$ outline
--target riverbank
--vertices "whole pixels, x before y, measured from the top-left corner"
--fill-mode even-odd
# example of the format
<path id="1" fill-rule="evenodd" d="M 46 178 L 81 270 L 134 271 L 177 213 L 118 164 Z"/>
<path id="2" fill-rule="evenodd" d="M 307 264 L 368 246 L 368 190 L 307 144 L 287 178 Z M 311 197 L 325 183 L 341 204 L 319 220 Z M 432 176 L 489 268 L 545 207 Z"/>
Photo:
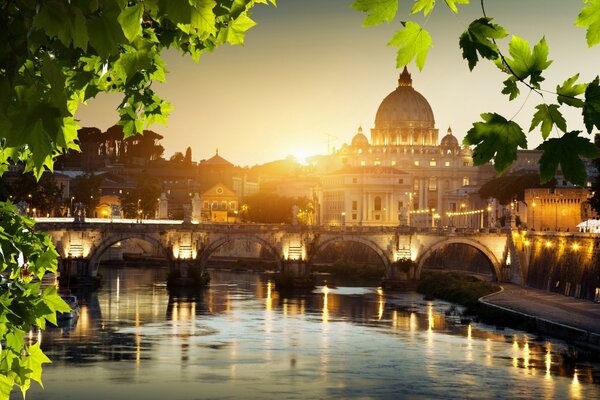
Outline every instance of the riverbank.
<path id="1" fill-rule="evenodd" d="M 599 354 L 600 350 L 600 304 L 535 289 L 525 288 L 512 284 L 504 284 L 500 286 L 487 282 L 480 281 L 470 276 L 451 273 L 429 273 L 424 275 L 417 289 L 419 293 L 459 304 L 466 308 L 466 314 L 471 315 L 488 324 L 508 327 L 557 338 Z"/>
<path id="2" fill-rule="evenodd" d="M 502 291 L 481 297 L 480 303 L 492 309 L 511 314 L 517 318 L 527 321 L 538 332 L 563 339 L 571 343 L 588 348 L 600 353 L 600 304 L 588 301 L 536 289 L 526 288 L 512 284 L 502 284 Z"/>

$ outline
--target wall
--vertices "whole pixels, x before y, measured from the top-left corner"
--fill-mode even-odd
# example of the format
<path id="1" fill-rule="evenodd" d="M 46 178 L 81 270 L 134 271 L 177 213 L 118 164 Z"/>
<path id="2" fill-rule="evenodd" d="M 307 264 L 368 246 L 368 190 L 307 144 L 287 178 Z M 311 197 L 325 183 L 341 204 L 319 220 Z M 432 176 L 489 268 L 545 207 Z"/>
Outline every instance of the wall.
<path id="1" fill-rule="evenodd" d="M 529 232 L 525 234 L 518 234 L 513 237 L 521 266 L 523 277 L 527 285 L 531 287 L 563 294 L 569 296 L 591 300 L 597 299 L 600 294 L 600 237 L 592 234 L 570 234 L 564 233 L 548 234 Z"/>

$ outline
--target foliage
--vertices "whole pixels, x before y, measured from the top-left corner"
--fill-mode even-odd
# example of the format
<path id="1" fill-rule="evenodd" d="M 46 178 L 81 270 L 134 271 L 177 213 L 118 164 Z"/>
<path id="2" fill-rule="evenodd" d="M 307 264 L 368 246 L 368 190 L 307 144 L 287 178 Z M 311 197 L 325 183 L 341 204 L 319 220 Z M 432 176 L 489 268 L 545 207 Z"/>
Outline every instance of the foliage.
<path id="1" fill-rule="evenodd" d="M 40 349 L 39 343 L 26 343 L 23 336 L 35 326 L 44 329 L 47 322 L 56 324 L 56 311 L 69 312 L 69 307 L 58 295 L 55 287 L 41 289 L 40 281 L 46 272 L 55 272 L 57 268 L 57 253 L 48 235 L 33 231 L 33 220 L 19 214 L 16 207 L 8 203 L 0 203 L 0 305 L 0 335 L 3 339 L 0 355 L 0 398 L 7 399 L 14 385 L 19 385 L 24 395 L 32 380 L 41 384 L 41 364 L 50 362 Z"/>
<path id="2" fill-rule="evenodd" d="M 125 218 L 142 218 L 140 219 L 154 218 L 158 207 L 158 199 L 161 193 L 159 185 L 147 176 L 142 175 L 139 180 L 137 185 L 134 190 L 124 194 L 120 197 L 120 201 Z"/>
<path id="3" fill-rule="evenodd" d="M 540 176 L 536 173 L 517 173 L 504 175 L 491 180 L 483 184 L 479 190 L 479 196 L 483 199 L 494 198 L 498 200 L 501 204 L 506 205 L 515 200 L 524 201 L 524 190 L 528 188 L 545 187 L 555 187 L 555 179 L 544 184 L 540 184 Z"/>
<path id="4" fill-rule="evenodd" d="M 144 127 L 157 122 L 165 122 L 171 106 L 153 92 L 152 83 L 165 81 L 166 69 L 160 52 L 166 48 L 175 48 L 197 61 L 203 53 L 211 51 L 221 44 L 243 44 L 245 32 L 255 25 L 248 12 L 257 4 L 275 4 L 275 0 L 190 0 L 186 1 L 136 0 L 132 1 L 116 0 L 95 1 L 71 0 L 50 0 L 42 2 L 17 0 L 0 2 L 0 40 L 6 44 L 0 51 L 0 166 L 5 169 L 9 160 L 25 162 L 26 171 L 34 171 L 38 177 L 45 168 L 52 169 L 54 157 L 71 149 L 78 150 L 77 135 L 78 126 L 74 117 L 79 105 L 101 93 L 117 92 L 123 94 L 123 100 L 118 107 L 119 121 L 126 138 L 142 132 Z"/>
<path id="5" fill-rule="evenodd" d="M 578 131 L 568 130 L 566 121 L 561 110 L 565 107 L 574 107 L 581 110 L 581 115 L 588 135 L 594 128 L 600 129 L 600 77 L 590 82 L 578 83 L 579 74 L 575 75 L 556 86 L 555 93 L 541 86 L 545 79 L 544 74 L 552 63 L 549 59 L 549 46 L 543 36 L 532 48 L 527 41 L 514 34 L 507 43 L 508 50 L 507 54 L 500 49 L 499 42 L 506 40 L 510 33 L 486 14 L 485 1 L 479 2 L 483 16 L 471 22 L 458 41 L 464 57 L 471 71 L 482 60 L 487 60 L 495 64 L 506 77 L 502 91 L 511 101 L 520 96 L 522 88 L 539 95 L 542 100 L 532 118 L 530 132 L 540 126 L 542 144 L 538 147 L 544 154 L 540 161 L 541 180 L 546 183 L 555 176 L 559 166 L 566 180 L 582 186 L 587 179 L 582 158 L 594 159 L 600 156 L 600 149 Z M 464 145 L 474 145 L 473 159 L 476 166 L 492 161 L 498 173 L 504 172 L 516 158 L 518 148 L 527 149 L 527 138 L 522 128 L 511 120 L 490 111 L 481 115 L 482 121 L 475 122 L 464 140 Z M 397 65 L 400 69 L 414 60 L 419 69 L 423 69 L 427 53 L 432 45 L 432 40 L 427 30 L 416 22 L 403 20 L 400 28 L 387 45 L 398 46 Z M 394 21 L 398 10 L 398 0 L 354 0 L 354 8 L 367 14 L 364 27 Z M 586 29 L 587 44 L 590 48 L 600 43 L 600 0 L 584 0 L 585 5 L 574 23 Z M 425 20 L 437 4 L 435 0 L 413 0 L 413 6 L 410 13 L 413 17 L 422 12 Z M 470 0 L 444 0 L 445 4 L 452 13 L 459 13 L 458 4 L 469 4 Z M 546 99 L 554 95 L 558 104 L 553 104 Z M 553 129 L 557 137 L 547 139 Z"/>
<path id="6" fill-rule="evenodd" d="M 410 271 L 411 267 L 416 267 L 416 262 L 409 258 L 404 257 L 406 258 L 401 258 L 394 262 L 394 265 L 399 268 L 401 272 L 407 273 Z"/>
<path id="7" fill-rule="evenodd" d="M 260 223 L 291 223 L 293 207 L 298 206 L 300 210 L 309 210 L 310 201 L 305 198 L 295 198 L 280 196 L 273 193 L 260 192 L 254 195 L 248 196 L 244 199 L 244 203 L 241 208 L 241 216 L 243 220 Z M 305 219 L 299 219 L 300 223 L 305 222 L 310 220 L 307 216 L 301 213 L 301 217 Z"/>
<path id="8" fill-rule="evenodd" d="M 174 48 L 198 61 L 201 54 L 212 51 L 221 44 L 243 44 L 245 32 L 255 24 L 248 12 L 258 3 L 275 5 L 275 0 L 192 0 L 174 1 L 152 0 L 107 0 L 103 1 L 59 0 L 38 1 L 17 0 L 0 2 L 0 86 L 0 175 L 8 169 L 8 164 L 22 162 L 26 172 L 33 172 L 38 179 L 46 168 L 52 170 L 55 157 L 71 150 L 79 150 L 77 122 L 74 117 L 79 106 L 100 93 L 123 93 L 123 99 L 118 107 L 119 123 L 126 139 L 143 132 L 144 126 L 165 121 L 171 106 L 153 92 L 152 83 L 165 81 L 166 68 L 160 52 L 166 48 Z M 0 365 L 0 398 L 6 398 L 15 383 L 25 394 L 31 379 L 40 381 L 42 363 L 48 362 L 38 345 L 26 346 L 22 336 L 34 323 L 43 328 L 47 319 L 52 319 L 56 310 L 65 306 L 50 290 L 38 294 L 39 287 L 31 283 L 31 274 L 41 276 L 46 269 L 56 270 L 56 254 L 49 237 L 32 232 L 32 222 L 17 215 L 14 206 L 0 202 L 0 213 L 5 219 L 0 227 L 0 256 L 7 274 L 2 278 L 1 303 L 4 307 L 0 325 L 0 340 L 4 343 Z M 83 200 L 98 200 L 96 194 L 75 194 Z"/>
<path id="9" fill-rule="evenodd" d="M 73 204 L 78 203 L 82 203 L 85 208 L 87 217 L 92 217 L 95 209 L 98 205 L 100 201 L 101 193 L 100 189 L 104 178 L 100 175 L 96 175 L 89 173 L 78 176 L 73 179 L 71 192 L 73 199 Z"/>
<path id="10" fill-rule="evenodd" d="M 472 276 L 456 273 L 446 273 L 430 272 L 423 274 L 417 288 L 418 292 L 433 297 L 457 303 L 466 307 L 471 310 L 475 309 L 478 304 L 478 299 L 484 296 L 498 291 L 500 288 L 496 285 L 490 282 L 482 281 Z"/>
<path id="11" fill-rule="evenodd" d="M 47 214 L 55 215 L 61 213 L 61 206 L 64 206 L 62 196 L 62 190 L 58 185 L 53 174 L 44 174 L 38 182 L 31 173 L 22 174 L 18 173 L 10 183 L 6 182 L 6 197 L 0 196 L 1 200 L 10 200 L 14 203 L 26 202 L 31 210 L 36 209 L 36 214 L 43 217 Z"/>

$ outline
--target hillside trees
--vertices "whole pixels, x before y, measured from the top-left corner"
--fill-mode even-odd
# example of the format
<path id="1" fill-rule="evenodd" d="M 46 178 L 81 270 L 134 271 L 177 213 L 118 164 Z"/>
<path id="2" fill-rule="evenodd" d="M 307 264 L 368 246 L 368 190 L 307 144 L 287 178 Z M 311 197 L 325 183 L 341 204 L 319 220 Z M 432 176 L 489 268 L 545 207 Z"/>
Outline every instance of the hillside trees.
<path id="1" fill-rule="evenodd" d="M 544 142 L 537 148 L 544 152 L 540 160 L 540 176 L 543 183 L 553 179 L 559 166 L 566 179 L 576 184 L 585 185 L 586 171 L 582 158 L 594 159 L 600 156 L 600 150 L 582 131 L 570 130 L 561 110 L 571 106 L 580 110 L 581 118 L 588 135 L 595 129 L 600 129 L 600 76 L 589 82 L 582 82 L 577 72 L 552 86 L 542 84 L 545 80 L 544 74 L 553 62 L 549 58 L 549 45 L 544 37 L 532 46 L 524 39 L 516 35 L 509 36 L 509 32 L 491 15 L 486 12 L 485 1 L 479 0 L 471 6 L 480 8 L 481 16 L 470 23 L 458 39 L 458 43 L 471 71 L 483 60 L 495 64 L 504 80 L 502 92 L 512 101 L 522 95 L 521 90 L 529 99 L 529 94 L 534 94 L 540 101 L 532 117 L 528 132 L 538 130 Z M 481 115 L 481 120 L 473 123 L 464 140 L 465 145 L 474 145 L 473 159 L 476 166 L 492 161 L 498 173 L 503 173 L 516 158 L 518 148 L 528 148 L 526 130 L 515 122 L 491 110 Z M 402 20 L 402 28 L 395 33 L 388 44 L 397 47 L 397 67 L 403 67 L 415 60 L 417 67 L 423 70 L 429 49 L 433 46 L 433 39 L 427 30 L 414 20 L 422 13 L 425 18 L 442 2 L 433 0 L 414 0 L 409 20 Z M 395 21 L 398 11 L 398 0 L 354 0 L 354 8 L 367 14 L 363 26 L 371 26 Z M 600 43 L 600 0 L 583 0 L 584 5 L 575 21 L 576 25 L 586 29 L 587 45 L 592 48 Z M 454 14 L 459 14 L 459 6 L 467 6 L 471 0 L 443 0 L 444 5 Z"/>
<path id="2" fill-rule="evenodd" d="M 225 43 L 243 44 L 245 32 L 255 24 L 248 13 L 257 4 L 275 4 L 275 0 L 187 0 L 175 1 L 153 0 L 111 0 L 95 1 L 73 0 L 49 0 L 45 1 L 15 0 L 0 2 L 0 94 L 0 174 L 7 170 L 9 163 L 23 163 L 26 172 L 32 172 L 39 178 L 46 169 L 52 170 L 55 157 L 70 150 L 79 150 L 77 122 L 74 117 L 79 106 L 99 93 L 123 93 L 123 99 L 117 110 L 125 138 L 141 133 L 145 126 L 166 120 L 171 106 L 153 92 L 152 83 L 165 81 L 166 72 L 161 50 L 173 47 L 197 61 L 203 53 L 208 52 Z M 3 344 L 0 354 L 0 398 L 7 399 L 14 385 L 19 386 L 24 395 L 32 379 L 41 382 L 41 364 L 48 361 L 37 344 L 29 345 L 23 341 L 23 334 L 34 325 L 44 328 L 46 321 L 54 321 L 56 311 L 65 311 L 65 305 L 54 291 L 39 292 L 39 286 L 31 280 L 57 268 L 57 255 L 48 236 L 33 231 L 33 222 L 18 214 L 15 207 L 7 203 L 0 203 L 0 217 L 2 221 L 0 233 L 0 271 L 2 275 L 0 285 L 0 340 Z"/>

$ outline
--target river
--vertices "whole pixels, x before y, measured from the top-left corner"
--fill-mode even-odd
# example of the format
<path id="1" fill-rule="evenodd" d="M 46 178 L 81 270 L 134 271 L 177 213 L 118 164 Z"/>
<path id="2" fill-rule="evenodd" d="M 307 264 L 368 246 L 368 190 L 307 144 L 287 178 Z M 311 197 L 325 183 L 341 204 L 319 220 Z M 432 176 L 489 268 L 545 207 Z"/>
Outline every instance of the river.
<path id="1" fill-rule="evenodd" d="M 600 398 L 600 363 L 567 358 L 568 346 L 557 340 L 549 341 L 521 332 L 473 323 L 464 324 L 452 313 L 453 305 L 440 301 L 426 301 L 417 293 L 383 292 L 375 287 L 317 287 L 312 293 L 281 295 L 267 278 L 255 273 L 213 271 L 211 286 L 196 296 L 170 296 L 164 284 L 167 271 L 163 269 L 121 268 L 103 268 L 103 285 L 98 291 L 81 297 L 82 311 L 73 325 L 32 334 L 31 340 L 41 340 L 42 347 L 54 362 L 43 369 L 45 390 L 33 383 L 27 397 L 34 400 L 101 399 L 269 399 L 362 398 L 366 399 L 431 398 L 589 399 Z"/>

